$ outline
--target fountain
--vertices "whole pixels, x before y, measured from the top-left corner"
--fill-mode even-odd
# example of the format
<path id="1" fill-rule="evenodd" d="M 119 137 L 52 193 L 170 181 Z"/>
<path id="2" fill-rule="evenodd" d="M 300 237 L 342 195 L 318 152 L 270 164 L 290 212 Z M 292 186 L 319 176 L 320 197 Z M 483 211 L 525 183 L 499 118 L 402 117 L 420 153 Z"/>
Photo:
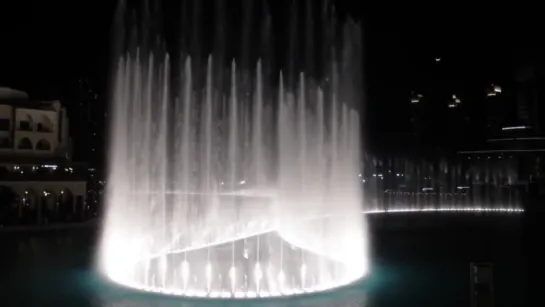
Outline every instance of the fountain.
<path id="1" fill-rule="evenodd" d="M 156 36 L 149 33 L 150 13 L 145 9 L 143 28 L 132 27 L 131 41 L 118 57 L 114 80 L 111 151 L 107 195 L 107 209 L 99 257 L 100 270 L 113 281 L 132 288 L 181 296 L 230 299 L 277 297 L 324 291 L 352 283 L 366 276 L 369 270 L 366 218 L 361 215 L 363 200 L 359 179 L 360 125 L 355 105 L 359 103 L 360 43 L 361 33 L 358 24 L 349 21 L 339 28 L 328 6 L 324 4 L 324 48 L 316 48 L 322 51 L 321 74 L 308 72 L 318 70 L 310 59 L 300 72 L 295 73 L 295 59 L 290 59 L 291 67 L 286 73 L 272 73 L 268 51 L 250 65 L 252 56 L 244 55 L 225 65 L 225 54 L 215 49 L 206 59 L 182 48 L 177 65 L 161 40 L 155 45 Z M 312 23 L 308 21 L 306 59 L 314 53 Z M 270 33 L 270 18 L 263 18 L 262 37 Z M 122 4 L 120 12 L 126 11 Z"/>

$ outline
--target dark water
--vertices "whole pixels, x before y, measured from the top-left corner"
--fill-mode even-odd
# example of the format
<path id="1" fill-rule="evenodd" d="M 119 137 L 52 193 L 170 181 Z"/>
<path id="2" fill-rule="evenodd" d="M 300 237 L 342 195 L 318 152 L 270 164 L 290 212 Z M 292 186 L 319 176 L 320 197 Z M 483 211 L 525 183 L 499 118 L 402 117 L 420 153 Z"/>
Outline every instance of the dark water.
<path id="1" fill-rule="evenodd" d="M 96 248 L 96 227 L 45 231 L 0 233 L 0 307 L 20 306 L 166 306 L 374 306 L 469 306 L 469 263 L 481 261 L 494 262 L 494 287 L 496 306 L 522 306 L 525 295 L 525 275 L 523 262 L 521 230 L 518 217 L 503 217 L 495 219 L 485 219 L 481 217 L 454 217 L 465 221 L 452 223 L 453 218 L 436 216 L 431 224 L 429 218 L 414 220 L 410 223 L 394 221 L 372 221 L 373 259 L 373 273 L 369 279 L 349 288 L 316 296 L 285 300 L 258 302 L 214 302 L 192 301 L 133 292 L 111 284 L 104 280 L 93 271 L 92 264 Z"/>

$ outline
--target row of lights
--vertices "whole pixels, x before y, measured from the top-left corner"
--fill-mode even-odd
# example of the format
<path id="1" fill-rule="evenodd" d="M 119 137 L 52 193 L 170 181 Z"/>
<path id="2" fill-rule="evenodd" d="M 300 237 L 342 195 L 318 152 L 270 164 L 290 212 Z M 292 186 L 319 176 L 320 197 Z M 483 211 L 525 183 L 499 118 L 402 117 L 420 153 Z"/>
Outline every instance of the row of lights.
<path id="1" fill-rule="evenodd" d="M 486 213 L 484 212 L 495 213 L 523 213 L 525 210 L 521 208 L 484 208 L 467 207 L 463 208 L 408 208 L 373 210 L 368 210 L 363 212 L 366 214 L 372 214 L 395 213 L 408 213 L 431 212 L 458 212 L 460 213 L 465 212 Z"/>
<path id="2" fill-rule="evenodd" d="M 498 156 L 498 159 L 503 159 L 503 158 L 502 156 Z M 488 155 L 487 159 L 491 159 L 493 157 L 489 156 Z M 512 159 L 513 157 L 514 156 L 510 156 L 508 157 Z M 479 155 L 478 157 L 477 155 L 477 159 L 480 159 Z M 472 157 L 468 157 L 468 160 L 472 159 L 470 158 Z"/>
<path id="3" fill-rule="evenodd" d="M 52 193 L 51 192 L 43 191 L 43 195 L 46 196 L 52 195 Z M 25 193 L 24 194 L 27 196 L 29 193 L 29 191 L 27 190 L 23 192 Z M 60 193 L 61 195 L 65 193 L 64 190 L 61 190 Z"/>
<path id="4" fill-rule="evenodd" d="M 488 88 L 487 92 L 487 96 L 490 97 L 496 96 L 502 93 L 502 89 L 499 85 L 495 85 L 493 84 Z M 410 100 L 411 104 L 416 104 L 420 103 L 421 99 L 423 98 L 423 94 L 417 94 L 414 92 L 411 93 L 411 98 Z M 452 100 L 448 105 L 449 108 L 456 108 L 461 102 L 460 98 L 456 96 L 458 95 L 453 94 L 452 96 Z"/>
<path id="5" fill-rule="evenodd" d="M 41 168 L 49 169 L 55 171 L 58 167 L 57 165 L 53 165 L 45 164 L 40 166 L 34 165 L 32 167 L 32 171 L 36 171 Z M 21 174 L 25 173 L 24 172 L 19 165 L 14 165 L 13 168 L 14 171 L 20 171 Z M 63 171 L 73 173 L 74 169 L 72 167 L 68 167 L 63 169 L 65 170 Z"/>

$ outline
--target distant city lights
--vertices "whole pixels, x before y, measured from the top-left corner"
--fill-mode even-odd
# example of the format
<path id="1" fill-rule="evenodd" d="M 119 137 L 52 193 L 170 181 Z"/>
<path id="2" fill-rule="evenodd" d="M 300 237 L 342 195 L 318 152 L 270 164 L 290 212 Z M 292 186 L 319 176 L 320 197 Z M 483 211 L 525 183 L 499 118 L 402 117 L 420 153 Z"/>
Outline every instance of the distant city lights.
<path id="1" fill-rule="evenodd" d="M 416 104 L 420 102 L 420 101 L 423 97 L 423 95 L 421 94 L 415 94 L 413 91 L 411 94 L 411 102 L 412 104 Z"/>
<path id="2" fill-rule="evenodd" d="M 487 92 L 487 96 L 490 97 L 496 96 L 502 93 L 502 89 L 501 86 L 493 84 L 488 88 Z"/>

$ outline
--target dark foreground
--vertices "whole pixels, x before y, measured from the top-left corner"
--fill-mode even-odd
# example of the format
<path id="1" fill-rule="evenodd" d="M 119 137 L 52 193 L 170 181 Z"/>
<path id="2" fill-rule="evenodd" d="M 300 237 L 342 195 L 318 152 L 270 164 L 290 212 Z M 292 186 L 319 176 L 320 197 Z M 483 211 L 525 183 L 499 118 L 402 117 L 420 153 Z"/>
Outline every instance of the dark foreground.
<path id="1" fill-rule="evenodd" d="M 437 214 L 424 216 L 412 214 L 408 216 L 384 216 L 371 218 L 373 249 L 373 273 L 369 279 L 348 289 L 315 297 L 275 301 L 238 303 L 190 301 L 137 293 L 120 288 L 105 281 L 92 270 L 97 238 L 97 227 L 92 226 L 48 231 L 0 232 L 0 306 L 54 306 L 58 307 L 71 306 L 199 306 L 203 305 L 226 306 L 427 306 L 469 306 L 469 262 L 494 262 L 494 287 L 496 306 L 521 306 L 525 304 L 526 277 L 522 247 L 521 216 L 513 215 L 486 216 Z"/>

